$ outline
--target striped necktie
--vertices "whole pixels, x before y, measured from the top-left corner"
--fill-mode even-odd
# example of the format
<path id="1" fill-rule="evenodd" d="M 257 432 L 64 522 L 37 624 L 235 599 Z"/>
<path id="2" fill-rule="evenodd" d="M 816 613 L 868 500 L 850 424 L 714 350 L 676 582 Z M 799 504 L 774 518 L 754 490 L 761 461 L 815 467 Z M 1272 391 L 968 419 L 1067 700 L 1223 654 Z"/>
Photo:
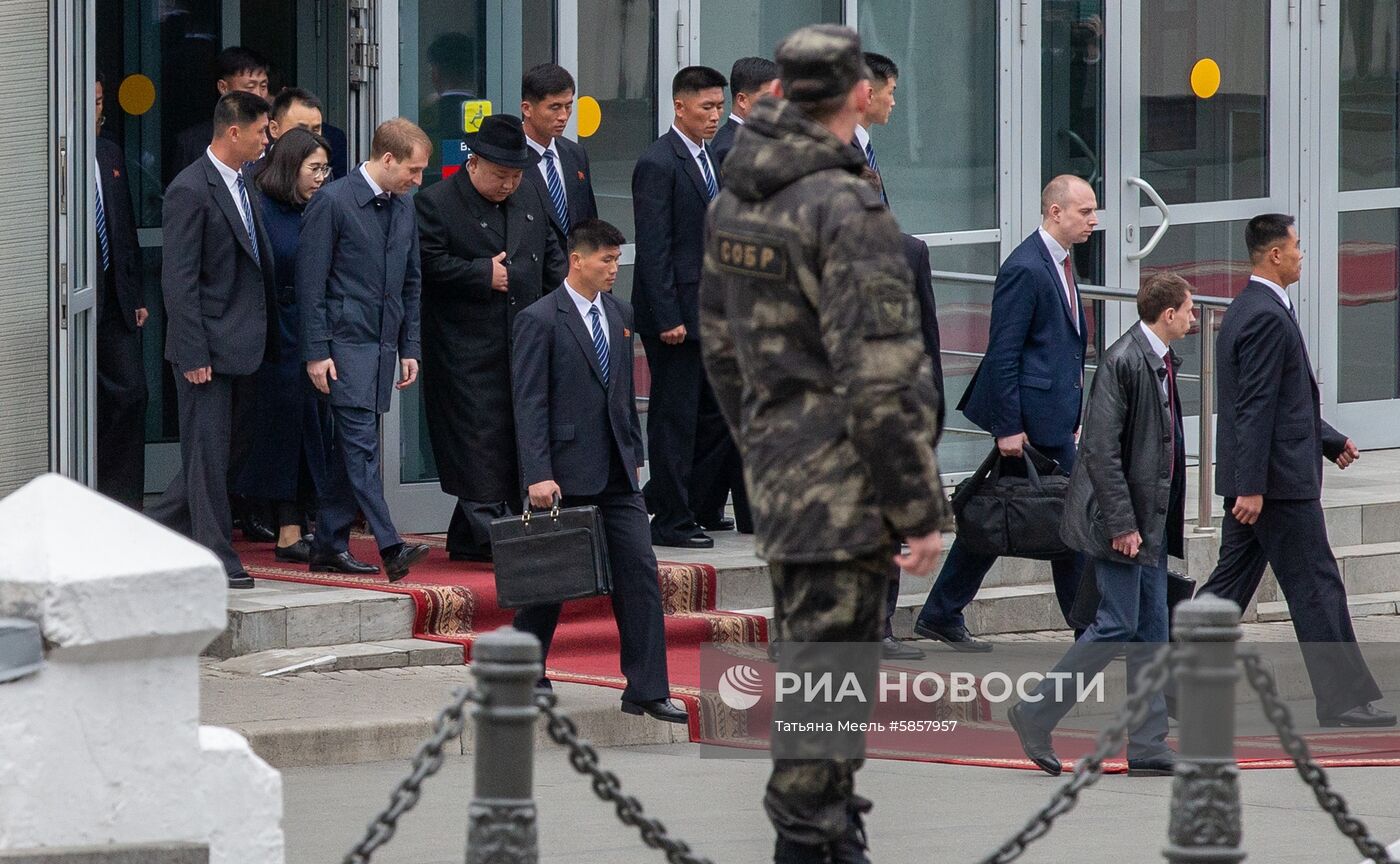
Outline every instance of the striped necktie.
<path id="1" fill-rule="evenodd" d="M 602 380 L 605 387 L 609 386 L 610 376 L 608 349 L 608 345 L 604 335 L 601 323 L 601 317 L 598 307 L 595 305 L 590 307 L 589 314 L 593 345 L 598 358 Z"/>
<path id="2" fill-rule="evenodd" d="M 883 180 L 873 146 L 873 141 L 867 140 L 864 150 L 868 167 L 876 176 L 880 178 L 880 193 L 883 202 L 888 206 L 888 199 L 883 186 Z"/>
<path id="3" fill-rule="evenodd" d="M 716 182 L 710 167 L 705 149 L 702 147 L 699 152 L 697 157 L 701 167 L 707 190 L 708 196 L 708 200 L 712 200 L 718 195 L 718 190 Z"/>
<path id="4" fill-rule="evenodd" d="M 101 179 L 100 169 L 99 167 L 95 215 L 95 225 L 103 273 L 109 270 L 111 262 L 107 220 L 103 198 L 100 187 Z"/>
<path id="5" fill-rule="evenodd" d="M 558 222 L 567 235 L 570 228 L 566 197 L 560 176 L 556 169 L 555 162 L 555 153 L 547 148 L 542 155 L 545 162 L 545 175 L 549 196 L 553 204 Z"/>
<path id="6" fill-rule="evenodd" d="M 236 183 L 240 198 L 242 213 L 250 242 L 254 261 L 260 266 L 261 262 L 252 212 L 243 174 L 238 173 Z"/>

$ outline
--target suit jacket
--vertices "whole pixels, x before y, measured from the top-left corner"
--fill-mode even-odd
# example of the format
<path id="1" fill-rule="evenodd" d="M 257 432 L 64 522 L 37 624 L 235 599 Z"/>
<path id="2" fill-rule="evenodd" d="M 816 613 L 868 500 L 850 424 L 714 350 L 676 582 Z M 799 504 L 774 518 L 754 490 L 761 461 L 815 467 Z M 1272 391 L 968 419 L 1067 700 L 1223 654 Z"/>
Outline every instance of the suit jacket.
<path id="1" fill-rule="evenodd" d="M 448 494 L 475 501 L 516 500 L 520 487 L 511 399 L 511 333 L 517 314 L 562 282 L 568 266 L 547 214 L 552 207 L 533 184 L 523 183 L 498 209 L 478 193 L 464 170 L 416 195 L 424 278 L 424 398 L 427 421 L 442 488 Z M 509 290 L 502 292 L 491 289 L 492 258 L 504 250 Z"/>
<path id="2" fill-rule="evenodd" d="M 930 257 L 927 244 L 908 234 L 903 234 L 903 240 L 905 256 L 914 275 L 914 292 L 919 305 L 921 333 L 925 351 L 931 361 L 934 385 L 937 393 L 937 426 L 934 439 L 935 444 L 940 440 L 946 417 L 944 379 L 941 358 L 941 340 L 932 285 Z"/>
<path id="3" fill-rule="evenodd" d="M 162 288 L 167 318 L 166 357 L 181 373 L 210 365 L 216 374 L 247 375 L 255 371 L 268 352 L 268 314 L 275 303 L 274 254 L 263 226 L 259 193 L 250 183 L 248 190 L 261 264 L 256 259 L 240 210 L 217 168 L 207 156 L 202 156 L 177 174 L 164 194 Z"/>
<path id="4" fill-rule="evenodd" d="M 295 275 L 301 330 L 301 346 L 304 361 L 334 359 L 338 379 L 330 382 L 330 404 L 387 413 L 399 371 L 398 358 L 421 359 L 420 336 L 421 275 L 418 242 L 413 207 L 407 195 L 394 195 L 388 206 L 390 212 L 387 233 L 377 210 L 373 191 L 359 169 L 322 187 L 312 198 L 303 216 Z"/>
<path id="5" fill-rule="evenodd" d="M 1071 444 L 1079 424 L 1086 332 L 1082 301 L 1077 303 L 1077 329 L 1051 255 L 1036 230 L 1022 242 L 1000 266 L 994 287 L 988 349 L 958 406 L 971 421 L 998 438 L 1026 432 L 1032 442 L 1052 446 Z"/>
<path id="6" fill-rule="evenodd" d="M 1224 314 L 1217 342 L 1218 448 L 1216 471 L 1216 491 L 1225 498 L 1256 494 L 1276 499 L 1309 500 L 1320 498 L 1322 482 L 1322 457 L 1333 459 L 1342 452 L 1347 438 L 1321 419 L 1319 393 L 1299 326 L 1268 285 L 1251 280 Z"/>
<path id="7" fill-rule="evenodd" d="M 714 167 L 717 172 L 721 169 L 724 160 L 734 145 L 736 133 L 743 124 L 736 122 L 731 116 L 719 127 L 714 137 L 708 144 L 708 148 L 713 159 Z"/>
<path id="8" fill-rule="evenodd" d="M 650 145 L 637 162 L 632 177 L 636 254 L 632 299 L 639 333 L 652 336 L 685 324 L 688 340 L 698 339 L 698 292 L 704 252 L 704 220 L 709 201 L 704 177 L 681 136 L 673 128 Z"/>
<path id="9" fill-rule="evenodd" d="M 123 154 L 119 146 L 111 140 L 99 136 L 96 140 L 96 159 L 108 234 L 110 259 L 115 286 L 117 304 L 126 328 L 133 332 L 137 330 L 135 315 L 136 310 L 146 306 L 139 264 L 139 245 L 132 202 Z M 99 289 L 97 297 L 100 320 L 102 307 L 108 299 L 104 285 Z"/>
<path id="10" fill-rule="evenodd" d="M 564 496 L 589 496 L 601 493 L 608 484 L 614 458 L 620 460 L 634 492 L 639 490 L 635 470 L 643 464 L 643 446 L 632 377 L 633 317 L 631 306 L 608 293 L 601 294 L 609 336 L 609 380 L 605 386 L 591 334 L 567 290 L 559 289 L 526 309 L 516 318 L 514 332 L 516 349 L 512 355 L 515 425 L 524 485 L 551 479 L 558 483 Z"/>
<path id="11" fill-rule="evenodd" d="M 555 143 L 559 158 L 556 167 L 559 171 L 564 188 L 570 226 L 560 225 L 550 197 L 547 184 L 538 167 L 543 158 L 532 148 L 530 152 L 535 166 L 525 171 L 526 180 L 534 185 L 541 196 L 549 205 L 546 209 L 562 250 L 567 248 L 567 235 L 570 228 L 587 219 L 597 218 L 598 213 L 596 201 L 591 182 L 591 170 L 586 151 L 579 143 L 563 138 L 556 138 Z"/>

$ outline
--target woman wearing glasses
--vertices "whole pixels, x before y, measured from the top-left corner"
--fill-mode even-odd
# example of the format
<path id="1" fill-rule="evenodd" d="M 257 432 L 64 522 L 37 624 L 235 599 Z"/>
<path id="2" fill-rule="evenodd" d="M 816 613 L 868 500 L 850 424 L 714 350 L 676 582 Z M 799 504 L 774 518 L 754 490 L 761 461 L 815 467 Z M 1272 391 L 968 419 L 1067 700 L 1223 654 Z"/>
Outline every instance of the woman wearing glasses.
<path id="1" fill-rule="evenodd" d="M 232 492 L 269 503 L 279 525 L 275 557 L 282 562 L 308 563 L 311 543 L 303 534 L 307 513 L 313 511 L 329 445 L 328 418 L 305 373 L 299 336 L 299 316 L 295 288 L 295 272 L 302 214 L 309 200 L 330 177 L 330 146 L 324 138 L 301 127 L 284 131 L 258 168 L 255 183 L 261 193 L 262 218 L 274 252 L 277 299 L 275 320 L 270 312 L 271 337 L 277 341 L 276 359 L 265 361 L 251 380 L 247 391 L 255 401 L 247 458 L 237 467 Z"/>

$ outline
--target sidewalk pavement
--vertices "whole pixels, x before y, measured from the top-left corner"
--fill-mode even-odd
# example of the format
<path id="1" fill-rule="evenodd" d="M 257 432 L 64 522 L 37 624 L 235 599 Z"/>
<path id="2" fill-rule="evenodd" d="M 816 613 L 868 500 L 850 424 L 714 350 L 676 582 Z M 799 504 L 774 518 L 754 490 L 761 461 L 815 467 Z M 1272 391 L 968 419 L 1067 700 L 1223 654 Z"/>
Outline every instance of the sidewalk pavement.
<path id="1" fill-rule="evenodd" d="M 1034 772 L 872 760 L 857 774 L 857 791 L 876 802 L 867 822 L 875 864 L 971 864 L 988 854 L 1019 829 L 1064 781 Z M 617 772 L 625 792 L 638 796 L 649 816 L 662 820 L 670 831 L 717 864 L 771 862 L 773 835 L 760 803 L 769 768 L 766 759 L 702 759 L 695 744 L 606 749 L 600 753 L 604 768 Z M 1085 791 L 1078 806 L 1018 860 L 1033 864 L 1133 864 L 1163 861 L 1172 779 L 1109 776 Z M 408 770 L 407 761 L 288 770 L 284 774 L 288 864 L 323 864 L 341 859 L 388 800 L 389 792 Z M 617 821 L 612 808 L 597 799 L 556 748 L 536 752 L 535 788 L 542 863 L 654 864 L 665 859 Z M 1246 860 L 1271 864 L 1353 864 L 1361 855 L 1338 831 L 1293 770 L 1256 770 L 1240 774 Z M 471 793 L 473 759 L 455 756 L 425 785 L 419 805 L 404 817 L 392 842 L 374 855 L 375 864 L 461 864 L 464 860 L 466 812 Z M 1396 770 L 1350 768 L 1327 772 L 1333 783 L 1377 838 L 1386 844 L 1400 835 Z"/>

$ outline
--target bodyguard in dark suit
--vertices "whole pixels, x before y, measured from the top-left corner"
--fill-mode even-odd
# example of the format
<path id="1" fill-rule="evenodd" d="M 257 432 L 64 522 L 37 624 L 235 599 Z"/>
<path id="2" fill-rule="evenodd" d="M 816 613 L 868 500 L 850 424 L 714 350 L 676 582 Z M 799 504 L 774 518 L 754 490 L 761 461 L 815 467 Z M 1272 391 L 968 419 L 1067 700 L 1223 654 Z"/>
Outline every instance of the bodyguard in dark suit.
<path id="1" fill-rule="evenodd" d="M 1093 677 L 1126 649 L 1128 681 L 1137 681 L 1139 668 L 1168 640 L 1167 557 L 1183 554 L 1185 479 L 1184 431 L 1176 382 L 1177 359 L 1168 345 L 1186 336 L 1192 326 L 1193 306 L 1188 283 L 1176 274 L 1158 273 L 1147 279 L 1137 294 L 1139 321 L 1102 354 L 1089 399 L 1079 457 L 1072 475 L 1060 530 L 1066 543 L 1091 558 L 1101 599 L 1092 623 L 1052 671 L 1067 676 Z M 1009 718 L 1027 755 L 1045 772 L 1058 776 L 1062 767 L 1051 746 L 1051 732 L 1075 704 L 1048 674 L 1034 696 L 1011 708 Z M 1170 776 L 1175 758 L 1166 743 L 1168 724 L 1165 696 L 1160 691 L 1151 696 L 1145 718 L 1129 733 L 1128 772 L 1138 776 Z"/>
<path id="2" fill-rule="evenodd" d="M 265 58 L 253 50 L 239 46 L 230 46 L 220 51 L 214 61 L 217 93 L 221 97 L 231 92 L 240 91 L 248 92 L 265 100 L 269 99 L 268 80 L 268 64 Z M 199 159 L 214 136 L 212 123 L 207 118 L 183 130 L 175 136 L 174 146 L 165 163 L 166 176 L 171 177 Z"/>
<path id="3" fill-rule="evenodd" d="M 885 204 L 889 207 L 889 199 L 869 130 L 872 125 L 887 125 L 896 103 L 894 94 L 897 87 L 899 73 L 896 64 L 888 57 L 872 52 L 864 52 L 864 59 L 870 75 L 867 79 L 871 89 L 870 103 L 856 128 L 853 143 L 864 159 Z"/>
<path id="4" fill-rule="evenodd" d="M 729 79 L 732 103 L 731 112 L 727 120 L 718 129 L 709 146 L 717 172 L 722 170 L 723 160 L 733 146 L 737 131 L 744 123 L 758 98 L 768 93 L 778 76 L 777 65 L 770 59 L 759 57 L 743 57 L 734 62 Z"/>
<path id="5" fill-rule="evenodd" d="M 511 354 L 515 423 L 523 478 L 532 506 L 548 508 L 557 496 L 565 507 L 596 505 L 601 512 L 614 587 L 610 596 L 621 642 L 621 668 L 628 683 L 622 694 L 622 711 L 685 724 L 688 715 L 669 701 L 663 617 L 656 565 L 638 478 L 644 455 L 632 376 L 632 309 L 609 292 L 617 273 L 624 236 L 608 223 L 589 219 L 575 228 L 570 237 L 570 272 L 562 287 L 521 312 L 514 322 L 515 349 Z M 559 604 L 526 607 L 516 614 L 514 627 L 537 636 L 547 654 L 561 609 Z"/>
<path id="6" fill-rule="evenodd" d="M 1079 426 L 1085 349 L 1087 343 L 1086 324 L 1075 280 L 1070 247 L 1087 240 L 1097 222 L 1095 195 L 1087 183 L 1077 177 L 1062 175 L 1053 179 L 1042 192 L 1042 226 L 1021 243 L 1001 265 L 994 287 L 988 349 L 958 407 L 970 421 L 992 434 L 1003 457 L 1020 457 L 1027 442 L 1071 472 L 1076 458 L 1075 434 Z M 915 623 L 915 633 L 946 642 L 958 650 L 987 651 L 992 646 L 968 635 L 962 612 L 975 595 L 996 558 L 975 554 L 956 539 Z M 1052 561 L 1057 600 L 1068 619 L 1080 571 L 1077 555 Z"/>
<path id="7" fill-rule="evenodd" d="M 349 532 L 359 506 L 373 532 L 388 579 L 396 582 L 429 552 L 426 544 L 404 543 L 394 526 L 384 499 L 378 417 L 390 409 L 393 390 L 409 387 L 417 378 L 421 356 L 420 337 L 421 280 L 417 233 L 408 193 L 420 184 L 433 145 L 420 128 L 401 117 L 381 123 L 372 137 L 370 160 L 316 193 L 303 216 L 295 278 L 301 325 L 301 346 L 308 374 L 317 390 L 328 396 L 334 429 L 310 562 L 312 572 L 378 573 L 378 567 L 355 559 L 348 550 Z"/>
<path id="8" fill-rule="evenodd" d="M 1243 609 L 1255 595 L 1266 565 L 1271 565 L 1286 599 L 1315 695 L 1318 721 L 1325 726 L 1393 726 L 1397 716 L 1370 705 L 1382 695 L 1356 645 L 1343 583 L 1328 541 L 1320 499 L 1324 456 L 1344 469 L 1360 456 L 1354 443 L 1321 419 L 1319 392 L 1293 306 L 1284 288 L 1300 278 L 1302 254 L 1293 217 L 1268 213 L 1251 219 L 1245 231 L 1252 267 L 1252 279 L 1224 314 L 1217 342 L 1218 407 L 1216 489 L 1226 502 L 1218 565 L 1200 592 L 1231 599 Z"/>
<path id="9" fill-rule="evenodd" d="M 553 63 L 545 63 L 528 70 L 522 78 L 522 123 L 535 167 L 526 171 L 525 177 L 550 204 L 549 216 L 556 233 L 561 250 L 566 246 L 571 226 L 598 216 L 596 200 L 591 183 L 591 170 L 586 151 L 580 144 L 562 137 L 573 111 L 575 91 L 575 81 L 568 71 Z"/>
<path id="10" fill-rule="evenodd" d="M 174 366 L 181 444 L 181 468 L 148 515 L 212 550 L 224 565 L 231 589 L 254 586 L 230 544 L 232 527 L 227 492 L 231 439 L 233 390 L 237 379 L 254 373 L 266 355 L 268 310 L 275 302 L 274 257 L 262 224 L 256 189 L 249 187 L 240 169 L 262 153 L 267 123 L 268 103 L 251 93 L 236 91 L 223 95 L 215 109 L 213 123 L 216 135 L 203 156 L 179 173 L 166 190 L 163 211 L 163 247 L 162 288 L 167 316 L 166 360 Z"/>
<path id="11" fill-rule="evenodd" d="M 96 140 L 96 195 L 95 230 L 98 242 L 99 283 L 97 297 L 96 490 L 134 509 L 141 510 L 144 487 L 144 419 L 148 395 L 142 355 L 142 328 L 148 315 L 142 287 L 135 220 L 123 153 L 113 141 L 99 136 Z M 99 129 L 104 115 L 104 82 L 96 81 L 96 116 Z"/>
<path id="12" fill-rule="evenodd" d="M 521 498 L 511 393 L 511 333 L 516 314 L 561 283 L 568 268 L 549 218 L 550 206 L 534 185 L 522 183 L 523 172 L 534 170 L 520 119 L 509 115 L 488 116 L 471 142 L 472 153 L 465 169 L 416 196 L 424 278 L 424 397 L 429 433 L 443 491 L 458 498 L 449 526 L 447 547 L 452 560 L 490 560 L 489 521 L 520 509 Z"/>
<path id="13" fill-rule="evenodd" d="M 632 176 L 633 207 L 637 232 L 633 300 L 652 379 L 648 416 L 648 452 L 650 475 L 645 497 L 654 516 L 651 526 L 653 544 L 686 548 L 711 548 L 714 541 L 703 533 L 696 516 L 713 514 L 724 505 L 716 488 L 724 472 L 712 468 L 700 469 L 700 462 L 727 464 L 731 454 L 722 450 L 701 451 L 696 440 L 718 441 L 724 424 L 702 370 L 698 323 L 698 291 L 703 258 L 704 218 L 707 206 L 718 193 L 718 176 L 704 143 L 714 136 L 724 101 L 725 76 L 707 67 L 694 66 L 681 69 L 673 79 L 675 122 L 638 160 Z"/>

